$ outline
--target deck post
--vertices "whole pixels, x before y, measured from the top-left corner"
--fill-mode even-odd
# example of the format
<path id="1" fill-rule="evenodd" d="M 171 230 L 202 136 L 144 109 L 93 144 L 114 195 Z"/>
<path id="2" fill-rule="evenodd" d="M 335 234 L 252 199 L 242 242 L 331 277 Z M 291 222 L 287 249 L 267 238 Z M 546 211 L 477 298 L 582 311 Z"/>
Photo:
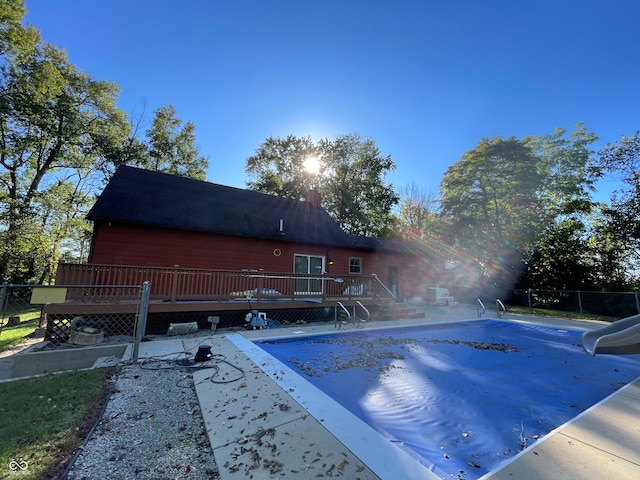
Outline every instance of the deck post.
<path id="1" fill-rule="evenodd" d="M 135 326 L 135 332 L 132 356 L 132 363 L 136 364 L 138 361 L 139 346 L 146 329 L 146 325 L 150 293 L 150 281 L 146 281 L 141 285 L 140 299 L 140 303 Z"/>
<path id="2" fill-rule="evenodd" d="M 171 303 L 175 303 L 176 301 L 177 290 L 178 278 L 179 273 L 177 268 L 174 268 L 172 274 L 172 286 L 171 295 L 170 297 Z"/>

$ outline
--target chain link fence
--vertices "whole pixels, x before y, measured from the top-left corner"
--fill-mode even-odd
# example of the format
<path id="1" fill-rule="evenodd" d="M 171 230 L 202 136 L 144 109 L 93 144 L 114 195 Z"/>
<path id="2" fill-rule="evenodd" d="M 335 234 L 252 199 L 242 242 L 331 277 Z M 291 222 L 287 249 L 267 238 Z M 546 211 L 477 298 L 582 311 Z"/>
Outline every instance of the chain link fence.
<path id="1" fill-rule="evenodd" d="M 53 345 L 69 344 L 77 346 L 111 343 L 127 343 L 135 340 L 139 341 L 143 335 L 167 335 L 172 324 L 194 324 L 198 330 L 267 328 L 316 322 L 354 321 L 355 317 L 362 319 L 375 318 L 388 318 L 391 313 L 386 305 L 364 307 L 353 302 L 345 302 L 345 308 L 334 305 L 322 305 L 299 301 L 300 308 L 278 308 L 276 302 L 256 304 L 249 299 L 245 301 L 237 299 L 227 304 L 204 302 L 179 302 L 175 304 L 142 298 L 145 284 L 138 286 L 96 286 L 70 285 L 66 286 L 18 285 L 3 284 L 0 290 L 0 336 L 2 329 L 28 322 Z M 143 320 L 143 331 L 135 332 L 138 320 Z"/>
<path id="2" fill-rule="evenodd" d="M 611 292 L 556 290 L 541 290 L 530 289 L 526 290 L 513 290 L 513 297 L 508 301 L 512 305 L 526 306 L 532 308 L 538 308 L 551 309 L 563 311 L 623 318 L 635 315 L 640 313 L 640 300 L 638 292 Z"/>
<path id="3" fill-rule="evenodd" d="M 136 324 L 140 316 L 142 286 L 53 286 L 31 285 L 4 285 L 0 289 L 0 330 L 28 322 L 34 325 L 35 334 L 41 335 L 54 345 L 65 343 L 80 346 L 108 343 L 126 343 L 135 339 Z"/>
<path id="4" fill-rule="evenodd" d="M 600 315 L 615 318 L 626 318 L 640 313 L 640 292 L 616 292 L 536 289 L 494 290 L 488 287 L 468 287 L 456 286 L 453 295 L 457 302 L 468 305 L 474 305 L 479 298 L 486 306 L 493 306 L 498 298 L 505 305 L 520 306 L 524 307 L 555 310 L 574 313 Z"/>
<path id="5" fill-rule="evenodd" d="M 10 286 L 3 284 L 0 288 L 0 329 L 8 327 L 16 326 L 23 322 L 28 321 L 35 325 L 42 325 L 41 310 L 39 306 L 30 304 L 31 292 L 32 287 L 24 285 Z M 38 322 L 33 321 L 37 318 Z"/>

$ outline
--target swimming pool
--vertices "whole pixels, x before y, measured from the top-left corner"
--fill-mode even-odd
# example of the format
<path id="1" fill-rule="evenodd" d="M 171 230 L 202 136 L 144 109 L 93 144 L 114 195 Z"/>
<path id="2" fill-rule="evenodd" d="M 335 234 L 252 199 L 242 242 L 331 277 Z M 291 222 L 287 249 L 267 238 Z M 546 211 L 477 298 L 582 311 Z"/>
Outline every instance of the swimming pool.
<path id="1" fill-rule="evenodd" d="M 640 370 L 640 356 L 587 356 L 580 347 L 581 331 L 494 320 L 478 320 L 466 322 L 291 338 L 255 342 L 259 347 L 282 362 L 413 458 L 441 477 L 475 479 L 493 470 L 523 449 L 637 377 Z"/>

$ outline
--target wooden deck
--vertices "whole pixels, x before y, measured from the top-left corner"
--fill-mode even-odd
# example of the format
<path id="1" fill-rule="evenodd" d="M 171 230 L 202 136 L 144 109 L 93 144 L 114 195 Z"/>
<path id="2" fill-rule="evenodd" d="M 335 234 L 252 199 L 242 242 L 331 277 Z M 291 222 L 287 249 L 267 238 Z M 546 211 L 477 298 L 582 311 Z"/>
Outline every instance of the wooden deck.
<path id="1" fill-rule="evenodd" d="M 342 317 L 346 313 L 351 317 L 377 315 L 386 318 L 411 318 L 416 315 L 416 311 L 397 311 L 403 304 L 398 304 L 389 289 L 374 275 L 348 275 L 342 276 L 291 274 L 276 272 L 248 271 L 229 271 L 80 264 L 60 264 L 54 288 L 64 288 L 64 302 L 48 303 L 43 308 L 47 321 L 46 338 L 55 343 L 67 342 L 75 317 L 82 317 L 83 322 L 94 323 L 105 332 L 106 336 L 132 337 L 141 307 L 143 284 L 149 282 L 149 301 L 147 311 L 146 333 L 165 333 L 172 322 L 197 322 L 200 328 L 209 328 L 208 318 L 212 316 L 219 316 L 218 328 L 246 326 L 246 315 L 251 309 L 265 312 L 271 321 L 283 324 L 329 321 Z"/>
<path id="2" fill-rule="evenodd" d="M 339 300 L 346 307 L 353 306 L 358 301 L 364 305 L 378 305 L 382 303 L 370 297 L 357 298 L 349 297 L 334 297 L 325 301 L 285 300 L 272 301 L 266 300 L 257 301 L 253 298 L 250 302 L 246 300 L 228 301 L 183 301 L 167 302 L 155 300 L 150 300 L 148 313 L 235 311 L 239 310 L 246 311 L 250 309 L 268 310 L 283 309 L 329 307 L 334 307 Z M 88 302 L 72 300 L 57 304 L 47 304 L 43 310 L 48 314 L 67 314 L 71 315 L 113 313 L 136 313 L 139 308 L 140 302 L 135 300 L 127 301 Z"/>
<path id="3" fill-rule="evenodd" d="M 140 304 L 140 286 L 146 281 L 150 282 L 149 313 L 172 312 L 208 312 L 256 309 L 264 310 L 312 308 L 335 306 L 340 302 L 347 307 L 359 302 L 365 305 L 378 305 L 395 301 L 391 291 L 374 275 L 312 275 L 275 272 L 206 270 L 194 269 L 60 263 L 56 278 L 56 286 L 68 286 L 65 302 L 45 305 L 46 314 L 73 315 L 96 313 L 136 313 Z"/>

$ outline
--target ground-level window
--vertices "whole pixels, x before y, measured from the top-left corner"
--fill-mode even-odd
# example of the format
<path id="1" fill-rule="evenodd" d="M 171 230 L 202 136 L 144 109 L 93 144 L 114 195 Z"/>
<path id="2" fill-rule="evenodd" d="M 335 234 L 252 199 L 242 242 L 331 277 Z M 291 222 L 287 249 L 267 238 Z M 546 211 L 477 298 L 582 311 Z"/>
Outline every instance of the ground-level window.
<path id="1" fill-rule="evenodd" d="M 322 275 L 324 271 L 324 257 L 319 256 L 296 254 L 294 257 L 294 273 L 304 274 L 308 274 L 309 276 Z M 305 293 L 318 294 L 322 293 L 322 279 L 305 278 L 295 280 L 295 293 Z"/>
<path id="2" fill-rule="evenodd" d="M 362 274 L 362 258 L 360 257 L 349 257 L 349 273 L 352 274 Z"/>

